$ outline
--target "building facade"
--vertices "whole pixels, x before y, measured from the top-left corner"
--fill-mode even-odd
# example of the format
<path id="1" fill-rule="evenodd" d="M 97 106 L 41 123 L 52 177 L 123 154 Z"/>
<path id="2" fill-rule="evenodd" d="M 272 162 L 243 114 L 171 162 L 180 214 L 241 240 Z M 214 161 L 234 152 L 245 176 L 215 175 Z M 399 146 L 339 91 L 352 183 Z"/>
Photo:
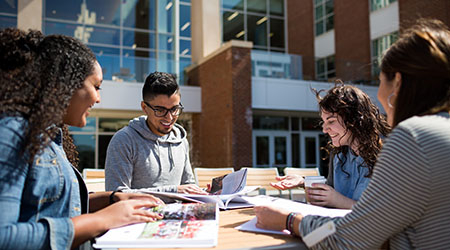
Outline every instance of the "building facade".
<path id="1" fill-rule="evenodd" d="M 321 131 L 316 101 L 311 89 L 328 89 L 336 78 L 355 84 L 369 94 L 376 104 L 378 61 L 384 50 L 397 39 L 398 34 L 408 27 L 419 17 L 433 17 L 450 24 L 450 2 L 445 0 L 360 0 L 356 1 L 308 0 L 72 0 L 66 1 L 46 0 L 0 0 L 0 27 L 16 26 L 25 29 L 32 28 L 41 30 L 46 34 L 58 33 L 77 37 L 88 45 L 96 54 L 103 69 L 104 79 L 101 104 L 95 106 L 85 128 L 70 128 L 80 154 L 81 166 L 89 168 L 103 168 L 106 149 L 112 135 L 132 118 L 141 114 L 140 105 L 142 84 L 146 76 L 153 71 L 163 71 L 176 74 L 181 85 L 182 103 L 187 108 L 179 120 L 189 133 L 193 166 L 210 167 L 302 167 L 323 167 L 327 164 L 320 149 L 328 140 Z"/>

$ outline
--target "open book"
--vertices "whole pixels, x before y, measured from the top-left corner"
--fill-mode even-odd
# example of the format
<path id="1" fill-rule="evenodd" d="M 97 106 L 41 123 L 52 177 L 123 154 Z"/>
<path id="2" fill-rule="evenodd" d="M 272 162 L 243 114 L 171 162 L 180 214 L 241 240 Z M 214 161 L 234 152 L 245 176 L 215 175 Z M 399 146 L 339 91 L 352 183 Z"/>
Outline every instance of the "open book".
<path id="1" fill-rule="evenodd" d="M 137 248 L 150 247 L 154 248 L 195 247 L 212 247 L 217 245 L 218 233 L 218 209 L 217 204 L 210 203 L 202 204 L 195 203 L 185 204 L 174 203 L 151 208 L 150 210 L 164 215 L 164 219 L 154 222 L 136 224 L 109 230 L 109 231 L 100 237 L 96 238 L 95 248 Z"/>
<path id="2" fill-rule="evenodd" d="M 151 194 L 161 198 L 167 203 L 167 198 L 189 202 L 210 203 L 217 203 L 219 208 L 224 210 L 238 208 L 251 207 L 254 205 L 243 196 L 258 189 L 258 186 L 246 186 L 247 169 L 244 168 L 238 171 L 230 173 L 226 175 L 214 178 L 212 181 L 211 190 L 209 195 L 186 194 L 150 191 L 141 191 L 143 192 Z"/>

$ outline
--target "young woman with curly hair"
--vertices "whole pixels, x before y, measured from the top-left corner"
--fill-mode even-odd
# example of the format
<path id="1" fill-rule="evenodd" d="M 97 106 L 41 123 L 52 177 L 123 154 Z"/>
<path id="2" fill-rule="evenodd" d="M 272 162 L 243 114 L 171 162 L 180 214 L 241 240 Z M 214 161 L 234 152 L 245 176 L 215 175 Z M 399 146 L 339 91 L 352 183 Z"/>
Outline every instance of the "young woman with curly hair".
<path id="1" fill-rule="evenodd" d="M 327 184 L 314 184 L 315 189 L 309 189 L 306 195 L 311 204 L 339 208 L 352 208 L 368 185 L 378 154 L 382 146 L 382 137 L 386 137 L 390 130 L 389 126 L 377 107 L 373 104 L 368 95 L 356 87 L 340 83 L 329 90 L 324 97 L 320 97 L 321 91 L 314 90 L 318 101 L 322 123 L 323 132 L 331 138 L 327 150 L 331 153 L 329 174 L 327 180 Z M 282 190 L 303 185 L 303 177 L 296 175 L 290 175 L 277 178 L 280 181 L 271 185 Z"/>
<path id="2" fill-rule="evenodd" d="M 450 153 L 450 29 L 439 20 L 422 19 L 409 29 L 403 31 L 399 38 L 385 53 L 381 62 L 380 84 L 378 92 L 378 98 L 386 111 L 389 125 L 395 127 L 386 139 L 375 165 L 373 174 L 369 185 L 359 200 L 353 207 L 352 211 L 343 217 L 304 216 L 300 213 L 292 213 L 288 210 L 265 206 L 254 207 L 257 218 L 257 227 L 275 230 L 281 230 L 287 227 L 295 235 L 301 238 L 310 249 L 380 249 L 386 241 L 385 249 L 448 249 L 450 244 L 450 202 L 448 191 L 450 187 L 450 172 L 449 167 Z"/>
<path id="3" fill-rule="evenodd" d="M 111 228 L 133 223 L 151 221 L 162 217 L 157 214 L 151 213 L 140 208 L 154 206 L 162 201 L 149 195 L 102 192 L 89 194 L 79 172 L 75 169 L 76 163 L 75 147 L 67 132 L 67 125 L 82 127 L 86 125 L 86 117 L 94 104 L 100 102 L 99 92 L 102 81 L 102 71 L 92 51 L 76 39 L 61 35 L 52 35 L 45 37 L 38 31 L 25 32 L 12 28 L 0 30 L 0 206 L 3 210 L 0 214 L 0 249 L 68 249 L 76 247 Z"/>

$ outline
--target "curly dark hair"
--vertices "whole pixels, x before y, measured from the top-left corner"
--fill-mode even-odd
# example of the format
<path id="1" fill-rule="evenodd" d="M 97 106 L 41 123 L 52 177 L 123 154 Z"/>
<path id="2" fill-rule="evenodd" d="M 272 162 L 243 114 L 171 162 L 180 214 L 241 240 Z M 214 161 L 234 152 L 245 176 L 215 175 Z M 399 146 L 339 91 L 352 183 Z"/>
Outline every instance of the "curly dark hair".
<path id="1" fill-rule="evenodd" d="M 73 144 L 73 140 L 69 137 L 67 128 L 63 123 L 63 118 L 72 96 L 75 91 L 83 86 L 85 79 L 93 73 L 96 58 L 92 51 L 80 41 L 74 38 L 62 35 L 51 35 L 43 37 L 41 33 L 36 31 L 24 32 L 17 29 L 5 29 L 0 32 L 0 43 L 1 47 L 0 54 L 1 61 L 0 78 L 0 113 L 13 116 L 21 116 L 28 120 L 28 127 L 26 131 L 23 151 L 27 153 L 29 162 L 54 139 L 59 128 L 63 128 L 64 140 L 64 148 L 69 159 L 73 165 L 77 167 L 77 153 Z"/>
<path id="2" fill-rule="evenodd" d="M 342 118 L 343 124 L 347 131 L 351 133 L 350 144 L 358 142 L 358 154 L 364 159 L 366 166 L 369 170 L 367 177 L 371 177 L 374 166 L 382 146 L 382 137 L 386 137 L 390 131 L 390 127 L 387 122 L 385 116 L 381 114 L 377 106 L 371 101 L 369 96 L 356 87 L 344 84 L 338 80 L 333 88 L 327 91 L 324 97 L 319 96 L 324 90 L 317 91 L 313 89 L 319 104 L 320 112 L 325 111 L 331 113 L 336 114 Z M 334 147 L 330 140 L 326 146 L 326 150 L 334 154 L 343 153 L 347 153 L 350 147 L 346 146 Z M 339 159 L 344 162 L 347 159 Z"/>

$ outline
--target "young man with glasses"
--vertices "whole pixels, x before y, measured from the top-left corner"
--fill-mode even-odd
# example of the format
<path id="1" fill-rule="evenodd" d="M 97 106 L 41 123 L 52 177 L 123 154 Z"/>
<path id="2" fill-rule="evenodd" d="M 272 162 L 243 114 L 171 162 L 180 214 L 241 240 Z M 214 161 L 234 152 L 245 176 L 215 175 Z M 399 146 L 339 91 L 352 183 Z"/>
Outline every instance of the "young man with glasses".
<path id="1" fill-rule="evenodd" d="M 118 131 L 110 141 L 107 151 L 105 171 L 105 184 L 106 190 L 130 192 L 142 190 L 202 194 L 207 194 L 196 185 L 189 158 L 189 146 L 186 131 L 176 122 L 183 109 L 180 99 L 179 87 L 174 76 L 170 74 L 161 72 L 154 72 L 146 78 L 142 93 L 143 97 L 141 107 L 145 114 L 130 121 L 129 125 Z"/>

